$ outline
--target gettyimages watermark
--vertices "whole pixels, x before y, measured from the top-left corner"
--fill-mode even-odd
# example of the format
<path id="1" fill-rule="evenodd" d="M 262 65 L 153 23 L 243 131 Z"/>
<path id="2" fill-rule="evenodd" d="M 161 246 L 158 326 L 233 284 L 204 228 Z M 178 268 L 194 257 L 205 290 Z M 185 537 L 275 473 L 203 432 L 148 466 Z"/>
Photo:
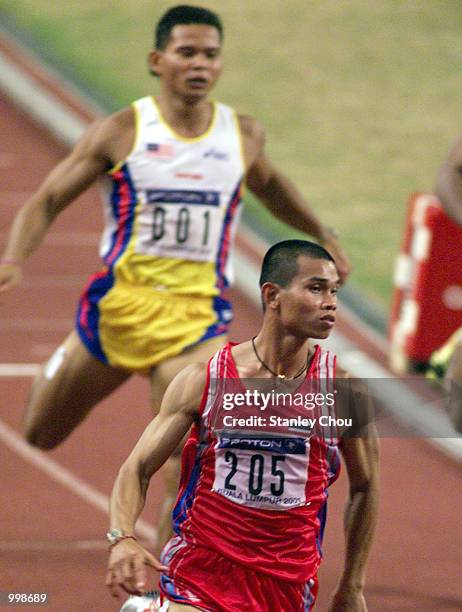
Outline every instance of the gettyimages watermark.
<path id="1" fill-rule="evenodd" d="M 248 434 L 265 437 L 316 437 L 328 440 L 369 435 L 373 430 L 381 437 L 462 437 L 451 424 L 447 415 L 449 408 L 459 405 L 462 414 L 462 381 L 447 388 L 439 387 L 430 390 L 427 383 L 420 378 L 410 380 L 340 378 L 297 381 L 289 381 L 270 379 L 223 379 L 211 381 L 209 394 L 210 422 L 212 428 L 219 436 Z M 439 423 L 438 427 L 426 427 L 424 421 L 429 411 Z"/>
<path id="2" fill-rule="evenodd" d="M 321 427 L 332 426 L 353 426 L 352 419 L 345 420 L 328 413 L 323 414 L 321 409 L 335 406 L 335 392 L 319 393 L 298 392 L 292 393 L 273 390 L 265 392 L 254 389 L 246 389 L 245 391 L 229 392 L 223 393 L 222 411 L 229 414 L 222 414 L 222 423 L 225 428 L 229 427 L 254 426 L 279 429 L 284 428 L 291 428 L 307 430 L 313 430 L 319 422 Z"/>

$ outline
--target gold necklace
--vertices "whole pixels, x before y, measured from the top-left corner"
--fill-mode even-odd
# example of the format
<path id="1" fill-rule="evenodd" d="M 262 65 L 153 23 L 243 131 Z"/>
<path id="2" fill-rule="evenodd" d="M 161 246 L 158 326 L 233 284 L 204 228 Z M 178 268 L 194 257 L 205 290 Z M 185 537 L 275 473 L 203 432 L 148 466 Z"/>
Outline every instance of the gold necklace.
<path id="1" fill-rule="evenodd" d="M 255 341 L 256 335 L 251 340 L 253 349 L 256 356 L 261 365 L 277 378 L 289 381 L 293 380 L 299 377 L 306 371 L 308 364 L 308 359 L 303 367 L 294 377 L 288 378 L 283 374 L 279 374 L 273 371 L 261 358 L 258 353 L 256 348 Z"/>

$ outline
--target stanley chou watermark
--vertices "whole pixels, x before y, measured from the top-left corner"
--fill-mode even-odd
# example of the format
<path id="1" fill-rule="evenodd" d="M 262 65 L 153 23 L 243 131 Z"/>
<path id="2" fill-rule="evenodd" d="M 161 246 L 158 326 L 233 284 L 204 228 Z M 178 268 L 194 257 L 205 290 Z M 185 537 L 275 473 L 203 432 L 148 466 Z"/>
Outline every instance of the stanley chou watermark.
<path id="1" fill-rule="evenodd" d="M 350 380 L 310 380 L 294 385 L 292 381 L 279 381 L 260 379 L 227 379 L 211 381 L 210 391 L 214 396 L 210 417 L 213 430 L 217 432 L 256 433 L 268 435 L 318 437 L 329 439 L 359 435 L 373 418 L 374 411 L 366 389 Z"/>
<path id="2" fill-rule="evenodd" d="M 234 411 L 234 414 L 227 414 L 223 416 L 223 424 L 226 428 L 258 426 L 272 428 L 288 427 L 313 430 L 318 423 L 322 427 L 330 426 L 339 427 L 352 427 L 353 419 L 338 418 L 331 414 L 319 414 L 314 416 L 318 408 L 335 406 L 335 396 L 333 392 L 324 394 L 320 392 L 315 394 L 311 393 L 306 394 L 300 393 L 295 394 L 278 392 L 273 390 L 268 393 L 247 389 L 242 393 L 225 393 L 223 397 L 223 411 Z M 257 413 L 246 416 L 242 416 L 242 407 L 254 408 Z M 293 414 L 300 407 L 304 409 L 302 414 Z M 284 416 L 276 409 L 284 406 Z"/>

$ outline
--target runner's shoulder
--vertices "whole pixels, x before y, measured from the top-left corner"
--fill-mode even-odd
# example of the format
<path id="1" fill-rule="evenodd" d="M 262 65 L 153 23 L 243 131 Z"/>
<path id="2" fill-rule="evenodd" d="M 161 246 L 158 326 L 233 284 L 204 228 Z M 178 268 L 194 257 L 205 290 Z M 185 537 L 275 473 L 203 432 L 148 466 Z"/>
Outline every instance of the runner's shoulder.
<path id="1" fill-rule="evenodd" d="M 130 147 L 133 141 L 135 130 L 135 121 L 132 109 L 129 107 L 105 117 L 98 119 L 91 124 L 77 144 L 72 154 L 75 158 L 90 156 L 95 159 L 102 160 L 106 168 L 110 168 L 122 158 L 123 158 Z"/>
<path id="2" fill-rule="evenodd" d="M 164 399 L 167 405 L 175 405 L 177 411 L 197 415 L 201 401 L 207 382 L 207 363 L 195 363 L 187 366 L 177 374 L 169 386 L 165 394 Z"/>
<path id="3" fill-rule="evenodd" d="M 135 119 L 133 110 L 131 107 L 127 107 L 92 123 L 87 132 L 93 139 L 95 143 L 99 143 L 106 144 L 115 138 L 119 138 L 126 135 L 128 131 L 131 133 L 135 128 Z"/>
<path id="4" fill-rule="evenodd" d="M 355 376 L 350 372 L 337 363 L 335 372 L 335 376 L 337 383 L 337 388 L 340 388 L 344 390 L 349 390 L 349 392 L 360 393 L 366 395 L 368 391 L 368 387 L 365 380 Z"/>
<path id="5" fill-rule="evenodd" d="M 259 121 L 252 116 L 246 115 L 238 114 L 238 120 L 241 132 L 244 137 L 256 142 L 261 145 L 265 142 L 265 132 L 263 127 Z"/>

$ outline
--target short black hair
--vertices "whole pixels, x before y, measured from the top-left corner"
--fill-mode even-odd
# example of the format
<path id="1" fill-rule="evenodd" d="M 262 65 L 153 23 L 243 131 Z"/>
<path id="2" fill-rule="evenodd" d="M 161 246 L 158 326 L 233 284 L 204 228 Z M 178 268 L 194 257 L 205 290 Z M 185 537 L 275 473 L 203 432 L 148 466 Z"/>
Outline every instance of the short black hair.
<path id="1" fill-rule="evenodd" d="M 324 259 L 333 262 L 335 265 L 335 260 L 325 248 L 318 244 L 310 241 L 293 239 L 279 242 L 272 246 L 264 256 L 259 283 L 261 287 L 264 283 L 269 282 L 275 283 L 284 288 L 289 286 L 291 282 L 298 272 L 298 257 L 302 255 L 317 259 Z"/>
<path id="2" fill-rule="evenodd" d="M 223 39 L 223 26 L 220 17 L 215 13 L 209 9 L 187 5 L 178 5 L 168 10 L 161 18 L 157 24 L 155 32 L 155 48 L 159 50 L 164 50 L 167 45 L 173 28 L 177 25 L 203 24 L 214 27 L 218 30 L 221 42 Z"/>

